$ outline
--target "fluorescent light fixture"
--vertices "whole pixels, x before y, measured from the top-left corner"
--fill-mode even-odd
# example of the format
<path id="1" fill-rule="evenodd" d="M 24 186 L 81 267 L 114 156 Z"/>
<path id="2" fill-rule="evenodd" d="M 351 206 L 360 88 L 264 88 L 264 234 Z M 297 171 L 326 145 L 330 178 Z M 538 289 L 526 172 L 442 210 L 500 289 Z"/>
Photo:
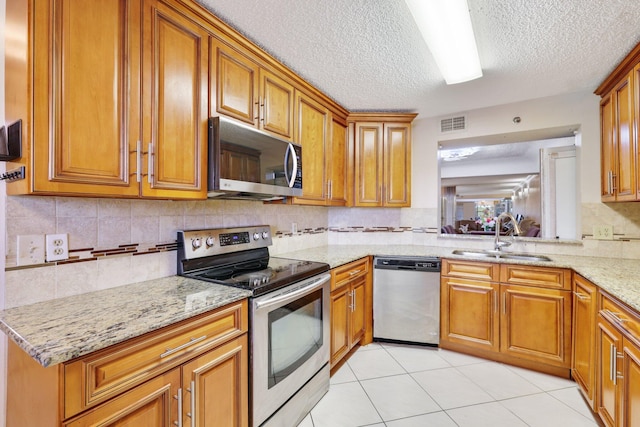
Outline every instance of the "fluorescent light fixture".
<path id="1" fill-rule="evenodd" d="M 468 8 L 467 0 L 405 0 L 447 84 L 456 84 L 482 77 L 482 72 Z"/>

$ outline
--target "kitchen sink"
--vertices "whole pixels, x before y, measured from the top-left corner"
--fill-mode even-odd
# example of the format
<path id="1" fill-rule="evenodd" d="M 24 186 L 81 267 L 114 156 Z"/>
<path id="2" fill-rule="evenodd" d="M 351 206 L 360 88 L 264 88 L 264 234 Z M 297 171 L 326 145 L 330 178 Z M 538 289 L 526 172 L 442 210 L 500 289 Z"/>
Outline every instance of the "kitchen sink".
<path id="1" fill-rule="evenodd" d="M 547 262 L 552 260 L 549 257 L 542 255 L 521 253 L 505 252 L 485 250 L 455 250 L 451 253 L 455 255 L 483 258 L 488 258 L 507 259 L 527 261 L 543 261 Z"/>

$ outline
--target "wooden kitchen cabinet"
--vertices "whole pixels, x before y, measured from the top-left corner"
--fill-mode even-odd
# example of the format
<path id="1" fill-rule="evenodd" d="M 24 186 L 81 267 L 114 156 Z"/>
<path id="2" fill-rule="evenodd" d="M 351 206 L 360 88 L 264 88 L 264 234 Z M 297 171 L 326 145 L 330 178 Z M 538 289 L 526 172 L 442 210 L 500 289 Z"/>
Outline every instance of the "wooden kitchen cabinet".
<path id="1" fill-rule="evenodd" d="M 359 113 L 349 115 L 351 144 L 354 155 L 355 163 L 352 180 L 354 187 L 354 206 L 370 206 L 411 207 L 411 123 L 416 114 L 373 114 Z"/>
<path id="2" fill-rule="evenodd" d="M 601 187 L 602 191 L 601 198 L 603 202 L 622 201 L 633 201 L 637 199 L 637 149 L 634 136 L 635 128 L 635 110 L 634 71 L 627 73 L 624 79 L 615 86 L 608 95 L 603 98 L 600 103 L 601 113 Z"/>
<path id="3" fill-rule="evenodd" d="M 347 201 L 347 182 L 346 178 L 347 166 L 346 124 L 333 116 L 329 109 L 314 98 L 297 90 L 296 95 L 296 126 L 295 141 L 302 145 L 303 166 L 303 195 L 292 200 L 296 204 L 326 205 L 335 206 L 344 206 Z"/>
<path id="4" fill-rule="evenodd" d="M 573 313 L 572 354 L 572 377 L 577 383 L 585 399 L 593 410 L 595 408 L 595 369 L 596 349 L 595 342 L 597 311 L 597 286 L 578 274 L 574 274 L 573 287 Z"/>
<path id="5" fill-rule="evenodd" d="M 245 49 L 236 44 L 227 43 L 217 38 L 212 38 L 211 75 L 211 85 L 215 90 L 211 102 L 217 112 L 237 119 L 252 125 L 259 129 L 268 131 L 288 140 L 292 140 L 294 131 L 294 86 L 282 78 L 259 65 L 259 60 Z"/>
<path id="6" fill-rule="evenodd" d="M 456 343 L 472 348 L 484 349 L 493 352 L 499 351 L 499 314 L 496 308 L 499 297 L 499 284 L 489 281 L 479 281 L 463 279 L 452 277 L 441 277 L 441 342 Z"/>
<path id="7" fill-rule="evenodd" d="M 631 427 L 640 425 L 640 372 L 640 316 L 636 313 L 604 292 L 600 291 L 598 297 L 599 310 L 598 314 L 596 340 L 597 353 L 596 370 L 596 407 L 598 415 L 606 426 L 618 426 Z"/>
<path id="8" fill-rule="evenodd" d="M 521 366 L 568 377 L 571 360 L 571 291 L 570 270 L 554 268 L 452 260 L 445 259 L 442 264 L 441 281 L 441 327 L 440 346 L 446 348 Z"/>
<path id="9" fill-rule="evenodd" d="M 371 335 L 372 331 L 372 302 L 370 264 L 370 259 L 368 257 L 331 270 L 332 281 L 331 286 L 331 355 L 330 362 L 333 369 L 349 352 L 356 344 L 366 344 L 372 341 Z"/>
<path id="10" fill-rule="evenodd" d="M 220 425 L 248 426 L 248 353 L 247 336 L 248 324 L 247 301 L 243 300 L 192 318 L 56 366 L 44 368 L 11 342 L 9 348 L 7 385 L 13 390 L 8 399 L 7 423 L 11 426 L 34 425 L 41 427 L 65 426 L 122 425 L 171 426 L 181 417 L 184 425 L 191 425 L 192 408 L 196 409 L 194 423 L 198 426 Z M 184 413 L 178 414 L 179 400 Z M 33 401 L 40 402 L 34 409 Z"/>
<path id="11" fill-rule="evenodd" d="M 29 40 L 20 46 L 9 46 L 16 56 L 8 62 L 6 93 L 11 100 L 7 105 L 7 122 L 23 119 L 23 156 L 15 163 L 26 167 L 27 178 L 8 186 L 8 194 L 57 194 L 188 199 L 206 199 L 208 68 L 208 34 L 191 18 L 187 10 L 160 0 L 133 1 L 127 0 L 48 0 L 34 5 L 35 1 L 9 0 L 7 4 L 7 22 L 16 32 L 15 40 Z"/>

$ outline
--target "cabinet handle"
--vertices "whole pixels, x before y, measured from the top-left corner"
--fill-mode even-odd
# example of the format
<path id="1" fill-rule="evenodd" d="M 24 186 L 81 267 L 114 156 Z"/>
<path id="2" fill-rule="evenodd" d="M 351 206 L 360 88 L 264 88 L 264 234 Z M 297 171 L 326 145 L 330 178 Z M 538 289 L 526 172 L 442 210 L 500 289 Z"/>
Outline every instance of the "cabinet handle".
<path id="1" fill-rule="evenodd" d="M 182 390 L 180 387 L 178 390 L 177 396 L 174 396 L 175 400 L 176 398 L 178 402 L 178 421 L 175 421 L 172 423 L 178 427 L 182 427 L 182 413 L 183 409 L 182 394 Z"/>
<path id="2" fill-rule="evenodd" d="M 607 309 L 603 310 L 605 312 L 610 316 L 617 322 L 620 323 L 624 323 L 629 321 L 629 319 L 624 319 L 620 317 L 620 313 L 613 312 Z"/>
<path id="3" fill-rule="evenodd" d="M 195 381 L 192 380 L 190 383 L 190 388 L 185 389 L 190 393 L 190 412 L 186 414 L 191 420 L 191 427 L 195 427 Z"/>
<path id="4" fill-rule="evenodd" d="M 352 303 L 352 311 L 356 312 L 356 297 L 355 293 L 356 293 L 355 289 L 351 291 Z"/>
<path id="5" fill-rule="evenodd" d="M 613 384 L 614 385 L 616 385 L 617 381 L 617 377 L 616 372 L 617 368 L 616 366 L 617 362 L 616 359 L 616 355 L 617 351 L 613 343 L 610 343 L 610 364 L 609 368 L 610 380 Z"/>
<path id="6" fill-rule="evenodd" d="M 177 347 L 173 349 L 169 348 L 167 348 L 165 352 L 160 355 L 161 359 L 177 352 L 198 342 L 202 341 L 208 337 L 204 335 L 198 338 L 191 338 L 188 342 Z"/>
<path id="7" fill-rule="evenodd" d="M 136 151 L 135 149 L 136 157 L 136 170 L 135 174 L 136 178 L 136 182 L 141 182 L 141 178 L 142 174 L 141 172 L 142 168 L 142 147 L 141 142 L 139 139 L 136 143 Z M 130 151 L 130 153 L 134 153 L 134 151 Z"/>
<path id="8" fill-rule="evenodd" d="M 573 294 L 579 299 L 583 301 L 587 301 L 590 300 L 590 297 L 587 295 L 574 291 Z"/>
<path id="9" fill-rule="evenodd" d="M 148 183 L 152 185 L 153 179 L 152 180 L 153 173 L 153 155 L 154 157 L 153 150 L 153 143 L 149 143 L 148 146 L 148 168 L 147 175 Z"/>
<path id="10" fill-rule="evenodd" d="M 358 269 L 360 270 L 355 270 L 350 272 L 349 274 L 351 277 L 356 275 L 360 273 L 363 270 Z"/>

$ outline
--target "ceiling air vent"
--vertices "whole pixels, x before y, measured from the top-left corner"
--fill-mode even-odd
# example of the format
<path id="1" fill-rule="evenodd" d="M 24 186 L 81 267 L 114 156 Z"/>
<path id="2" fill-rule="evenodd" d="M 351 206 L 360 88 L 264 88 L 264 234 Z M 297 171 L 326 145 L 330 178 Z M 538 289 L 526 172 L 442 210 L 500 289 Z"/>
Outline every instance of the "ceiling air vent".
<path id="1" fill-rule="evenodd" d="M 441 133 L 443 133 L 466 130 L 466 116 L 457 116 L 459 117 L 454 117 L 443 119 L 441 121 Z"/>

